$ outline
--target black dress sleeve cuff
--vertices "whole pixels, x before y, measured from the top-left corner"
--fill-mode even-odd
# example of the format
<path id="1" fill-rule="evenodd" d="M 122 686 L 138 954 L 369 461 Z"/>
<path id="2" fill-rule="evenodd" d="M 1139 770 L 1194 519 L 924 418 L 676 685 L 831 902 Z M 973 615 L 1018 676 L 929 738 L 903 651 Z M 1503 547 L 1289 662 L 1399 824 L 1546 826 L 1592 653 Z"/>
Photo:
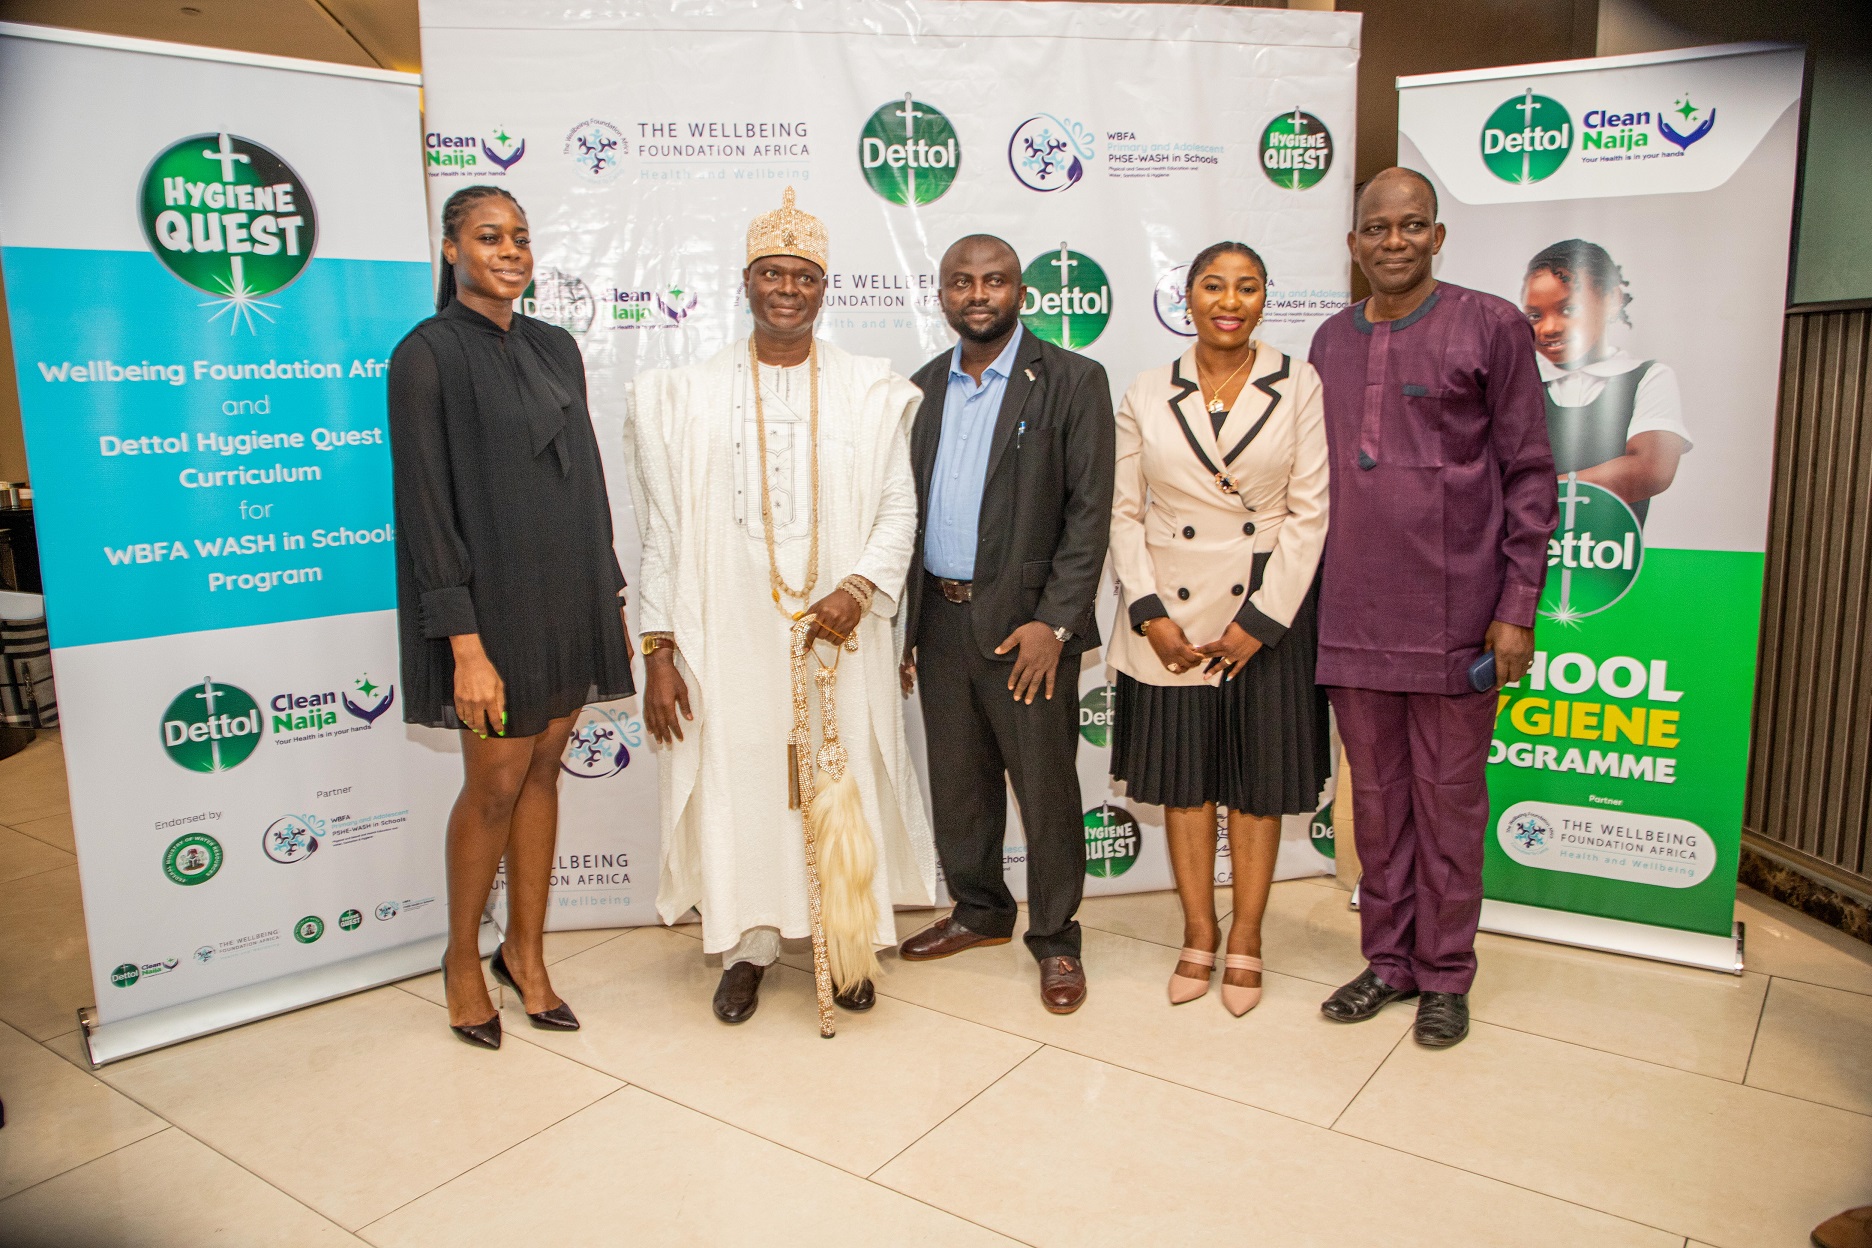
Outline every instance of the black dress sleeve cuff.
<path id="1" fill-rule="evenodd" d="M 1254 606 L 1251 600 L 1245 600 L 1234 618 L 1236 623 L 1267 647 L 1273 647 L 1279 644 L 1287 632 L 1287 627 L 1267 616 Z"/>
<path id="2" fill-rule="evenodd" d="M 433 639 L 478 633 L 475 610 L 469 590 L 466 586 L 452 586 L 424 592 L 419 600 L 424 637 Z"/>
<path id="3" fill-rule="evenodd" d="M 1151 619 L 1168 616 L 1168 612 L 1159 596 L 1153 593 L 1136 600 L 1129 609 L 1130 625 L 1133 631 L 1137 631 Z"/>

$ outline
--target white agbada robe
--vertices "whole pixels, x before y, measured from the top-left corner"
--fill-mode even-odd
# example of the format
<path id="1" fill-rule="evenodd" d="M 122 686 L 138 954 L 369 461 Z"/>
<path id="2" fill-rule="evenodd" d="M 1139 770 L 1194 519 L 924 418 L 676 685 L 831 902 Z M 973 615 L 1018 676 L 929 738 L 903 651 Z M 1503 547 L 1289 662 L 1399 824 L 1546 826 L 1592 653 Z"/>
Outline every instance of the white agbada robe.
<path id="1" fill-rule="evenodd" d="M 658 747 L 662 846 L 657 912 L 668 924 L 699 908 L 707 953 L 727 952 L 755 928 L 774 928 L 789 939 L 809 936 L 801 815 L 788 807 L 787 741 L 793 718 L 789 651 L 792 622 L 773 604 L 762 521 L 758 445 L 746 338 L 701 364 L 642 374 L 634 384 L 625 438 L 644 550 L 635 596 L 640 628 L 674 633 L 694 720 L 682 722 L 684 741 Z M 837 682 L 838 723 L 878 851 L 876 945 L 895 943 L 893 904 L 933 905 L 936 852 L 905 737 L 893 627 L 915 538 L 917 509 L 907 436 L 921 393 L 881 358 L 857 357 L 820 341 L 820 561 L 810 602 L 829 594 L 847 574 L 862 575 L 878 589 L 859 627 L 859 650 L 841 657 Z M 810 523 L 809 365 L 788 369 L 761 366 L 770 488 L 780 574 L 793 589 L 805 583 Z M 809 604 L 787 599 L 788 613 Z"/>

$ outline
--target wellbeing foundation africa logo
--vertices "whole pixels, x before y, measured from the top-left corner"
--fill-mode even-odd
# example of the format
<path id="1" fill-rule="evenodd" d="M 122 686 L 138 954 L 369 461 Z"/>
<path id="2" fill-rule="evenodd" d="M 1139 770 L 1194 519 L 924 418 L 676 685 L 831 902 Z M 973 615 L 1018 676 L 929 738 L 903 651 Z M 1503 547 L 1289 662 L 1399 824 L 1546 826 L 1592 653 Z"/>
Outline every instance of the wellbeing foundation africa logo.
<path id="1" fill-rule="evenodd" d="M 861 129 L 859 148 L 860 165 L 867 183 L 884 199 L 898 205 L 918 205 L 933 202 L 946 193 L 956 180 L 960 161 L 959 139 L 952 123 L 941 111 L 907 94 L 900 100 L 876 108 Z"/>
<path id="2" fill-rule="evenodd" d="M 141 182 L 140 217 L 150 250 L 176 278 L 212 296 L 201 306 L 214 308 L 210 321 L 228 316 L 230 334 L 242 325 L 255 333 L 257 318 L 271 321 L 279 305 L 262 299 L 288 286 L 303 272 L 315 249 L 318 221 L 312 198 L 302 179 L 281 157 L 253 140 L 223 132 L 197 134 L 171 144 L 153 159 Z"/>

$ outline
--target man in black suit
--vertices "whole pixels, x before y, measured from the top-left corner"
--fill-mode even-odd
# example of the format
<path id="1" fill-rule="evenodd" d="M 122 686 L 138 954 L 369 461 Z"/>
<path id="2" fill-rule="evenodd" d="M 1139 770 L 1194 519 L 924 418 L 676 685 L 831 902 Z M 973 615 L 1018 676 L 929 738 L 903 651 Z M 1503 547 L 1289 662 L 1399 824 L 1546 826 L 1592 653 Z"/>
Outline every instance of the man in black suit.
<path id="1" fill-rule="evenodd" d="M 1084 889 L 1084 834 L 1075 764 L 1080 656 L 1100 644 L 1094 611 L 1108 540 L 1114 472 L 1114 421 L 1108 382 L 1101 364 L 1024 332 L 1018 317 L 1025 294 L 1018 256 L 999 238 L 977 234 L 955 242 L 941 261 L 940 292 L 945 317 L 961 338 L 956 348 L 933 359 L 913 379 L 925 395 L 911 435 L 919 504 L 918 537 L 906 587 L 905 692 L 920 673 L 937 847 L 956 906 L 948 916 L 903 943 L 905 960 L 930 960 L 1010 940 L 1018 910 L 1001 871 L 1006 817 L 1005 776 L 1011 779 L 1026 835 L 1030 950 L 1040 963 L 1042 1003 L 1055 1014 L 1075 1011 L 1087 993 L 1076 912 Z"/>

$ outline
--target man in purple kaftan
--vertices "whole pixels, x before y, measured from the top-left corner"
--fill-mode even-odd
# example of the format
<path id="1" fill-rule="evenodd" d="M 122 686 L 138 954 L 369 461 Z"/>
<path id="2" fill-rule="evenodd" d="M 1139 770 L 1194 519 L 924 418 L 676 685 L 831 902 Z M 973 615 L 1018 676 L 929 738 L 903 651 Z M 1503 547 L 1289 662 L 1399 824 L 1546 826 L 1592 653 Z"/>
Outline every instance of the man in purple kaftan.
<path id="1" fill-rule="evenodd" d="M 1421 175 L 1395 167 L 1378 175 L 1360 192 L 1349 245 L 1374 294 L 1323 323 L 1314 337 L 1309 359 L 1322 377 L 1332 476 L 1329 531 L 1323 564 L 1317 680 L 1328 687 L 1350 766 L 1357 847 L 1364 872 L 1360 889 L 1362 949 L 1370 967 L 1321 1005 L 1328 1018 L 1349 1022 L 1371 1018 L 1388 1002 L 1421 994 L 1415 1031 L 1418 1042 L 1444 1048 L 1466 1036 L 1489 804 L 1485 768 L 1501 685 L 1521 678 L 1532 659 L 1535 613 L 1557 517 L 1557 488 L 1531 329 L 1521 311 L 1502 299 L 1434 279 L 1431 260 L 1444 242 L 1433 189 Z M 1468 672 L 1486 650 L 1496 657 L 1495 686 L 1477 692 Z"/>

